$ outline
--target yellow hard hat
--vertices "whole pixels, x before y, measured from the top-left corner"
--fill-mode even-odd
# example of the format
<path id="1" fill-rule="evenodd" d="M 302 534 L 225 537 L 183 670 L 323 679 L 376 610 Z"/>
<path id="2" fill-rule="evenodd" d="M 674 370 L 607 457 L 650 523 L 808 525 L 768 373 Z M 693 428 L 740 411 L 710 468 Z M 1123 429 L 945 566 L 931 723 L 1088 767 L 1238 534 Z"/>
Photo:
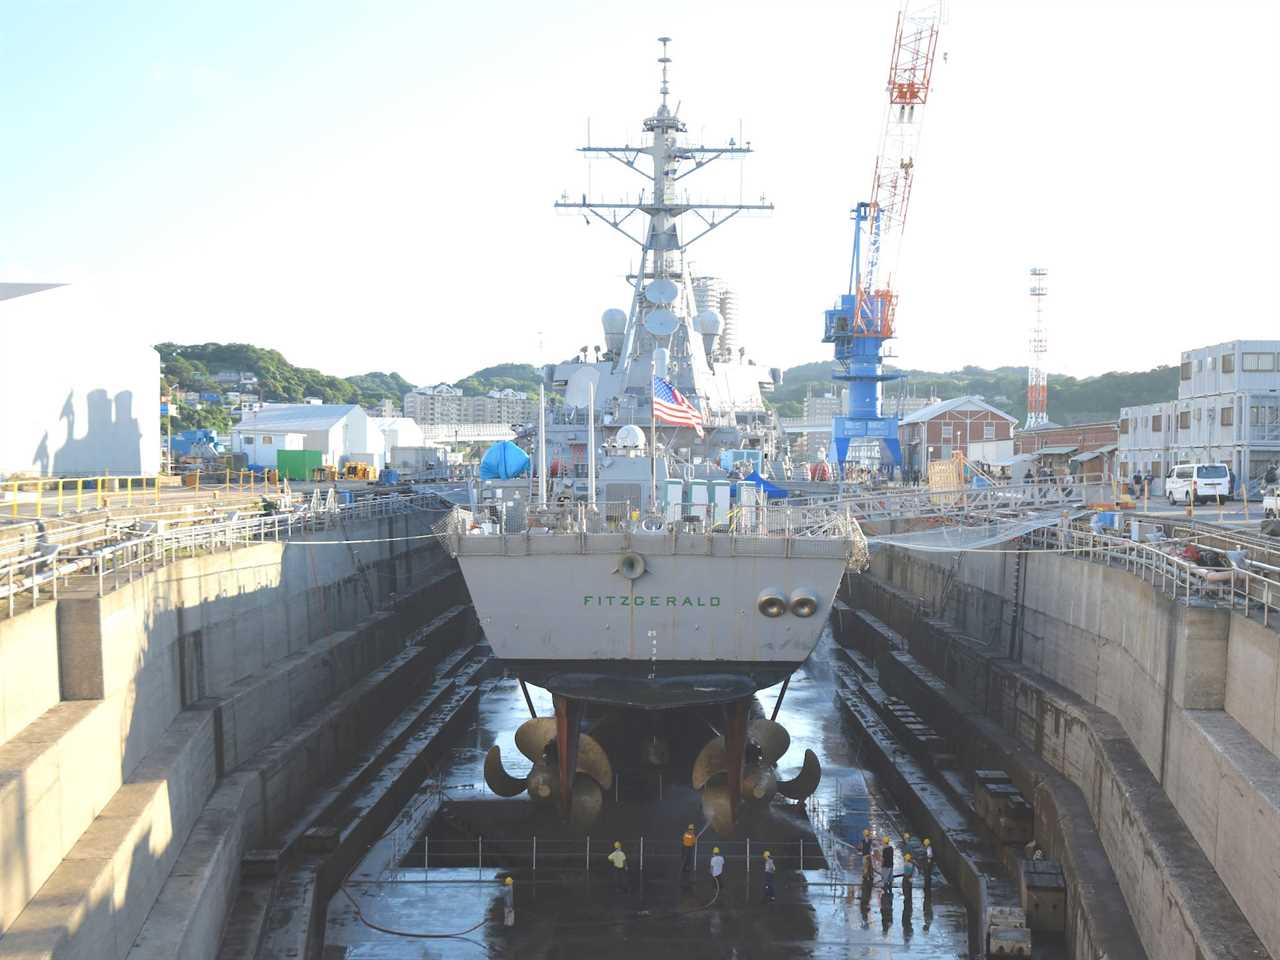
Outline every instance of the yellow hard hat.
<path id="1" fill-rule="evenodd" d="M 620 841 L 615 840 L 613 845 L 614 849 L 621 849 L 622 845 Z"/>
<path id="2" fill-rule="evenodd" d="M 766 850 L 762 855 L 762 858 L 767 859 L 769 859 L 771 855 L 769 851 Z"/>
<path id="3" fill-rule="evenodd" d="M 715 854 L 719 854 L 721 849 L 718 846 L 714 847 L 712 852 Z"/>
<path id="4" fill-rule="evenodd" d="M 908 862 L 912 860 L 912 855 L 909 853 L 905 854 L 904 855 L 904 860 Z"/>
<path id="5" fill-rule="evenodd" d="M 911 836 L 909 832 L 907 832 L 903 834 L 903 838 L 904 842 L 909 840 Z"/>
<path id="6" fill-rule="evenodd" d="M 891 842 L 890 836 L 886 835 L 883 838 L 883 842 L 887 844 Z"/>
<path id="7" fill-rule="evenodd" d="M 868 829 L 864 829 L 863 833 L 863 837 L 870 836 L 871 831 Z"/>
<path id="8" fill-rule="evenodd" d="M 928 838 L 924 838 L 923 841 L 924 846 L 928 846 L 930 845 L 930 841 Z"/>
<path id="9" fill-rule="evenodd" d="M 512 876 L 507 876 L 504 880 L 504 885 L 512 885 L 514 881 Z"/>

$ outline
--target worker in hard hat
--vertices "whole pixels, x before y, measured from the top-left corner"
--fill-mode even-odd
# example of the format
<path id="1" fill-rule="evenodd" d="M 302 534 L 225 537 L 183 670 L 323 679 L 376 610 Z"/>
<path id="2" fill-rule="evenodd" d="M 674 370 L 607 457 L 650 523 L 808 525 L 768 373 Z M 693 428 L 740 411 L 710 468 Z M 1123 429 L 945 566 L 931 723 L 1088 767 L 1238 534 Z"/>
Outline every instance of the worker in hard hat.
<path id="1" fill-rule="evenodd" d="M 514 898 L 514 878 L 509 875 L 504 878 L 502 895 L 504 910 L 504 925 L 508 927 L 514 926 L 515 921 Z"/>
<path id="2" fill-rule="evenodd" d="M 607 858 L 613 869 L 615 888 L 621 892 L 625 892 L 627 888 L 627 856 L 620 841 L 614 840 L 613 849 Z"/>
<path id="3" fill-rule="evenodd" d="M 881 883 L 882 891 L 891 894 L 891 890 L 894 862 L 894 849 L 890 836 L 884 835 L 881 850 Z"/>
<path id="4" fill-rule="evenodd" d="M 915 868 L 912 855 L 908 852 L 903 855 L 902 880 L 902 892 L 908 906 L 911 901 L 912 885 Z"/>
<path id="5" fill-rule="evenodd" d="M 763 883 L 763 897 L 766 902 L 772 902 L 776 899 L 776 895 L 774 882 L 776 871 L 776 865 L 771 856 L 770 851 L 765 850 L 762 856 L 764 880 Z"/>
<path id="6" fill-rule="evenodd" d="M 681 867 L 684 884 L 692 883 L 692 876 L 695 846 L 697 841 L 694 824 L 689 823 L 681 838 L 681 852 L 682 862 Z"/>
<path id="7" fill-rule="evenodd" d="M 863 873 L 864 877 L 871 875 L 873 867 L 873 847 L 874 841 L 870 829 L 864 829 L 861 851 L 863 858 Z"/>
<path id="8" fill-rule="evenodd" d="M 709 869 L 715 885 L 716 895 L 720 893 L 725 860 L 718 846 L 713 846 L 712 855 L 709 862 Z"/>
<path id="9" fill-rule="evenodd" d="M 927 896 L 931 891 L 931 886 L 934 861 L 934 851 L 929 838 L 924 838 L 922 842 L 923 844 L 923 861 L 920 866 L 923 874 L 923 889 Z"/>

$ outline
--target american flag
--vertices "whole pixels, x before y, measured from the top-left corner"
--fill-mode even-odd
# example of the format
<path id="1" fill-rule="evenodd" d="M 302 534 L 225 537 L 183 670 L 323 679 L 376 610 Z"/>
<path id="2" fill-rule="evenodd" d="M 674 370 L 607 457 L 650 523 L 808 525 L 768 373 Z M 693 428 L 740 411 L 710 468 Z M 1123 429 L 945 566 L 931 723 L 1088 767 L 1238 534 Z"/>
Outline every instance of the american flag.
<path id="1" fill-rule="evenodd" d="M 655 375 L 653 379 L 653 407 L 656 420 L 672 425 L 693 427 L 699 437 L 703 437 L 702 417 L 699 411 L 667 380 Z"/>

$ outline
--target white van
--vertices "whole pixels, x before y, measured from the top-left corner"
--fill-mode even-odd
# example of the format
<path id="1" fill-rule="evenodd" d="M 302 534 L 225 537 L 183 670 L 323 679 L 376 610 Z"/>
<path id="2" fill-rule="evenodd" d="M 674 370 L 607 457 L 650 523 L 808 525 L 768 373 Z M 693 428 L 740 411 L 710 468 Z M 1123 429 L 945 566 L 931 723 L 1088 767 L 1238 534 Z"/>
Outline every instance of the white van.
<path id="1" fill-rule="evenodd" d="M 1166 479 L 1165 490 L 1170 505 L 1192 503 L 1194 484 L 1194 499 L 1197 504 L 1211 500 L 1226 500 L 1231 492 L 1228 466 L 1220 464 L 1184 464 L 1174 467 Z"/>

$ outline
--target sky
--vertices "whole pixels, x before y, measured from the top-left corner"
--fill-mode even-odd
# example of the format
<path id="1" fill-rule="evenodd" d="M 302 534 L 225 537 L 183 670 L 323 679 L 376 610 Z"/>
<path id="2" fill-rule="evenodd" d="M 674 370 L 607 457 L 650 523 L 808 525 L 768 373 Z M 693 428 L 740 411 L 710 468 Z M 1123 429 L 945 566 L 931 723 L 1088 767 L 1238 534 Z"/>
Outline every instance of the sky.
<path id="1" fill-rule="evenodd" d="M 643 183 L 614 161 L 585 162 L 575 147 L 637 141 L 658 100 L 657 35 L 671 35 L 671 91 L 694 142 L 748 139 L 756 152 L 742 163 L 723 161 L 681 181 L 698 198 L 774 202 L 772 215 L 737 219 L 689 249 L 696 271 L 723 277 L 739 294 L 741 341 L 759 364 L 782 367 L 826 358 L 821 315 L 846 288 L 852 236 L 848 209 L 868 194 L 882 127 L 897 0 L 690 1 L 664 11 L 611 0 L 524 2 L 114 2 L 0 0 L 0 279 L 75 283 L 129 318 L 114 334 L 143 343 L 241 341 L 278 349 L 292 362 L 341 375 L 393 369 L 415 383 L 450 381 L 497 362 L 555 362 L 601 340 L 600 312 L 630 302 L 624 279 L 636 249 L 605 226 L 552 210 L 562 192 L 611 200 Z M 915 186 L 894 282 L 900 294 L 895 364 L 932 370 L 1025 363 L 1032 315 L 1027 269 L 1047 267 L 1048 370 L 1080 376 L 1177 362 L 1179 350 L 1234 338 L 1278 336 L 1280 4 L 1265 0 L 956 0 L 949 3 L 915 168 Z M 98 330 L 81 297 L 61 325 L 72 338 Z"/>

